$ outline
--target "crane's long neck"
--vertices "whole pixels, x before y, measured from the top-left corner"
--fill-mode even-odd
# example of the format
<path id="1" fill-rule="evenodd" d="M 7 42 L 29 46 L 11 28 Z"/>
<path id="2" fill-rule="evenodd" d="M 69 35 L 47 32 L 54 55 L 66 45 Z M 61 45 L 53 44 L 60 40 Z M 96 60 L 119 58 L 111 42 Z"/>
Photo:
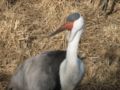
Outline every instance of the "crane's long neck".
<path id="1" fill-rule="evenodd" d="M 77 51 L 79 43 L 80 38 L 83 31 L 84 30 L 81 30 L 77 32 L 73 40 L 68 42 L 68 45 L 66 57 L 67 62 L 73 63 L 73 61 L 74 63 L 76 59 L 77 61 Z"/>

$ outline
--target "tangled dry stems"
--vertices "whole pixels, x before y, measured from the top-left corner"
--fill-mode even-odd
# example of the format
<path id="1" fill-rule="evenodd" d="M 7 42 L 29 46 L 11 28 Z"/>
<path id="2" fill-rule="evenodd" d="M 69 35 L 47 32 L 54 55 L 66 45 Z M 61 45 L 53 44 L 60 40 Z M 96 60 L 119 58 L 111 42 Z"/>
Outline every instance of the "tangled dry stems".
<path id="1" fill-rule="evenodd" d="M 62 24 L 63 24 L 67 15 L 72 12 L 79 12 L 85 17 L 86 23 L 86 29 L 84 33 L 80 42 L 79 49 L 79 53 L 80 55 L 85 57 L 84 62 L 85 60 L 86 68 L 86 73 L 84 78 L 81 84 L 78 88 L 80 90 L 111 90 L 115 89 L 116 90 L 119 88 L 120 82 L 120 46 L 120 12 L 118 11 L 110 15 L 106 18 L 102 15 L 98 14 L 101 12 L 96 8 L 96 3 L 99 3 L 97 2 L 91 3 L 86 0 L 21 0 L 23 1 L 18 0 L 14 0 L 12 1 L 17 1 L 13 4 L 11 3 L 6 0 L 1 0 L 0 5 L 0 61 L 0 90 L 4 90 L 8 82 L 10 77 L 13 73 L 18 64 L 22 62 L 27 58 L 28 58 L 37 54 L 48 50 L 65 49 L 67 47 L 65 38 L 65 33 L 62 33 L 52 38 L 46 38 L 45 36 L 52 32 Z M 116 10 L 119 10 L 120 6 L 118 3 L 116 6 Z"/>

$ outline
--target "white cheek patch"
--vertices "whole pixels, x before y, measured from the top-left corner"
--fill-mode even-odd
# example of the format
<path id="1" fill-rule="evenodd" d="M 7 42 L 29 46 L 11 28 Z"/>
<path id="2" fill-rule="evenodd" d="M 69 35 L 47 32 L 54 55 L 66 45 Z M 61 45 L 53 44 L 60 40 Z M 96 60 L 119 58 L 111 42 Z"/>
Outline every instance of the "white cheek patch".
<path id="1" fill-rule="evenodd" d="M 74 38 L 76 35 L 78 31 L 83 30 L 84 24 L 84 19 L 81 15 L 80 18 L 74 22 L 73 27 L 71 31 L 71 33 L 69 41 L 71 42 Z"/>
<path id="2" fill-rule="evenodd" d="M 83 16 L 80 16 L 80 18 L 74 22 L 73 29 L 75 29 L 79 30 L 83 28 L 84 26 L 84 20 Z"/>

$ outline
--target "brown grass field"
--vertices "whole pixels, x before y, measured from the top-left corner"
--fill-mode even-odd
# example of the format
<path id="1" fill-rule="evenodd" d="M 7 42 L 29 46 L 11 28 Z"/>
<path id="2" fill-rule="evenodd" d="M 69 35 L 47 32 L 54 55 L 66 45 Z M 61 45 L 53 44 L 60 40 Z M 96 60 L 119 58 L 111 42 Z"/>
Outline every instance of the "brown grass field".
<path id="1" fill-rule="evenodd" d="M 17 66 L 27 58 L 34 56 L 39 53 L 50 50 L 55 50 L 60 49 L 65 50 L 67 46 L 65 36 L 65 32 L 62 33 L 51 38 L 44 37 L 52 32 L 62 24 L 63 24 L 67 15 L 72 12 L 79 12 L 84 16 L 86 23 L 85 29 L 86 29 L 81 39 L 78 52 L 84 59 L 85 64 L 86 66 L 86 70 L 84 78 L 80 84 L 77 89 L 80 90 L 120 90 L 120 4 L 119 2 L 115 4 L 114 10 L 111 14 L 106 16 L 104 12 L 99 8 L 97 7 L 98 5 L 98 0 L 91 2 L 92 0 L 0 0 L 0 90 L 4 90 L 8 83 L 12 74 L 13 74 Z"/>

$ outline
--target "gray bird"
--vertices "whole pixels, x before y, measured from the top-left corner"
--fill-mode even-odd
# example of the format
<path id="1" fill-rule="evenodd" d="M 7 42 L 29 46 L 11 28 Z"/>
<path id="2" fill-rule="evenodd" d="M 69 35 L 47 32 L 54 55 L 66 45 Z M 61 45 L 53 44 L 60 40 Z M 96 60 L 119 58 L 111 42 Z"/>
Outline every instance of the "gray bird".
<path id="1" fill-rule="evenodd" d="M 15 73 L 12 77 L 8 86 L 7 90 L 73 90 L 76 86 L 79 81 L 82 80 L 84 73 L 84 64 L 82 60 L 78 57 L 77 53 L 80 37 L 84 29 L 84 20 L 82 16 L 78 13 L 73 13 L 69 15 L 66 20 L 66 23 L 61 26 L 57 31 L 53 32 L 50 36 L 53 36 L 63 31 L 67 30 L 70 32 L 70 36 L 68 42 L 68 47 L 66 51 L 57 50 L 55 51 L 50 51 L 39 54 L 25 61 L 24 63 L 20 64 Z"/>

